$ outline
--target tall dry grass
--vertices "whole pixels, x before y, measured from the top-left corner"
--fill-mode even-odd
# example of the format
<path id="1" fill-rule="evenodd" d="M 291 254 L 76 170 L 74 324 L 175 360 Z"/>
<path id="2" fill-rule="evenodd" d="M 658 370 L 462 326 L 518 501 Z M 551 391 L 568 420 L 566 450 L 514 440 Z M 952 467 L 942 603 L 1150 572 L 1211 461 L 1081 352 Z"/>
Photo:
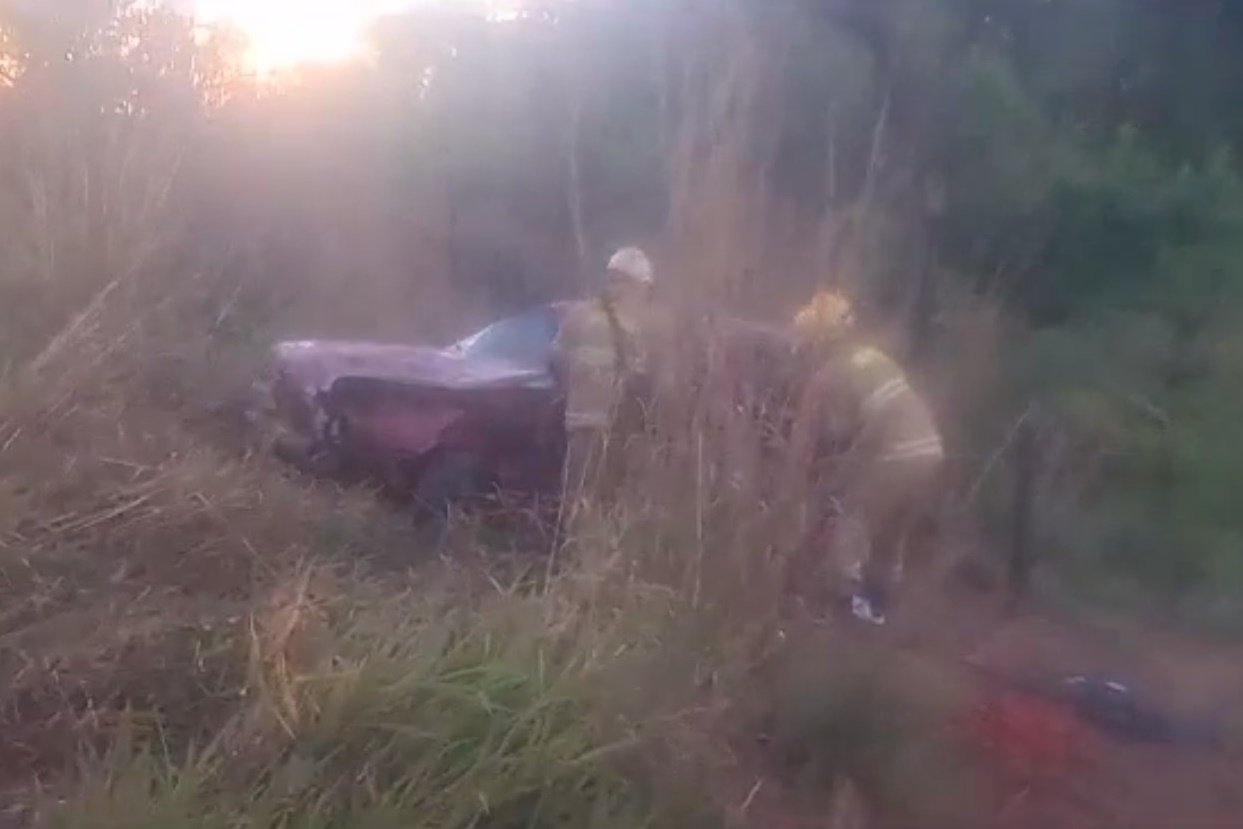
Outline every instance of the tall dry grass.
<path id="1" fill-rule="evenodd" d="M 672 225 L 670 296 L 685 336 L 665 350 L 652 429 L 628 447 L 628 476 L 613 499 L 585 495 L 554 550 L 524 551 L 517 568 L 466 567 L 463 549 L 486 561 L 498 546 L 465 519 L 441 539 L 422 536 L 364 492 L 345 492 L 290 477 L 242 439 L 228 405 L 258 372 L 261 346 L 296 320 L 341 319 L 342 285 L 335 274 L 239 273 L 185 256 L 188 178 L 171 153 L 143 149 L 166 132 L 116 135 L 117 145 L 88 175 L 119 182 L 103 202 L 77 188 L 83 148 L 48 144 L 20 189 L 0 194 L 13 211 L 38 206 L 6 242 L 1 288 L 15 300 L 0 308 L 7 364 L 0 382 L 0 676 L 0 790 L 9 820 L 40 826 L 679 826 L 745 821 L 750 797 L 727 782 L 748 760 L 736 757 L 777 708 L 805 712 L 809 755 L 850 761 L 809 786 L 813 810 L 845 778 L 861 781 L 875 805 L 908 808 L 910 764 L 892 764 L 915 729 L 839 729 L 862 715 L 877 724 L 906 701 L 854 691 L 858 670 L 848 660 L 805 683 L 786 682 L 774 668 L 804 629 L 790 620 L 789 585 L 810 577 L 800 569 L 810 535 L 808 452 L 757 430 L 739 370 L 750 357 L 727 348 L 719 317 L 755 301 L 755 275 L 800 261 L 767 225 L 741 125 L 755 90 L 722 88 L 720 130 L 700 131 L 677 176 L 682 214 Z M 400 307 L 411 287 L 352 282 L 347 293 L 370 304 Z M 424 308 L 443 308 L 435 279 L 422 283 Z M 92 256 L 100 231 L 113 240 L 107 256 Z M 832 643 L 809 658 L 834 666 Z M 782 726 L 787 743 L 802 726 Z"/>

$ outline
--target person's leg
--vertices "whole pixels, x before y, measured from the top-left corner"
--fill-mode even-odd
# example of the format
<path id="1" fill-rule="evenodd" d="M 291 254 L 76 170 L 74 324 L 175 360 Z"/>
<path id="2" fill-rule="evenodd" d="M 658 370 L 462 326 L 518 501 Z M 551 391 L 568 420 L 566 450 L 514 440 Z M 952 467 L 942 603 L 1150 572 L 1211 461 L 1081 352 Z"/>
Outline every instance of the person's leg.
<path id="1" fill-rule="evenodd" d="M 911 524 L 911 502 L 905 481 L 890 477 L 883 491 L 873 493 L 866 507 L 865 515 L 870 541 L 869 555 L 863 569 L 863 593 L 878 614 L 883 615 L 888 612 L 902 563 L 905 538 Z"/>
<path id="2" fill-rule="evenodd" d="M 848 602 L 861 585 L 862 562 L 866 560 L 868 539 L 858 511 L 851 509 L 851 502 L 821 482 L 817 482 L 794 503 L 787 505 L 791 521 L 800 524 L 799 533 L 802 539 L 787 574 L 790 592 L 816 604 Z"/>
<path id="3" fill-rule="evenodd" d="M 565 469 L 563 481 L 563 496 L 567 502 L 576 503 L 582 500 L 594 485 L 600 466 L 604 440 L 600 430 L 587 427 L 571 429 L 567 437 L 567 445 Z"/>
<path id="4" fill-rule="evenodd" d="M 650 404 L 650 388 L 644 376 L 629 377 L 623 386 L 621 395 L 613 409 L 608 430 L 603 440 L 602 453 L 596 484 L 598 494 L 604 501 L 612 500 L 621 488 L 631 470 L 631 457 L 635 445 L 643 438 L 648 426 L 647 408 Z"/>
<path id="5" fill-rule="evenodd" d="M 870 538 L 870 554 L 864 569 L 865 588 L 869 598 L 883 610 L 892 602 L 892 596 L 903 577 L 910 538 L 913 530 L 928 508 L 934 494 L 939 458 L 916 458 L 903 461 L 880 464 L 863 505 Z"/>
<path id="6" fill-rule="evenodd" d="M 870 469 L 865 469 L 863 476 L 852 479 L 844 490 L 822 481 L 815 489 L 813 505 L 817 545 L 821 553 L 822 567 L 828 568 L 822 575 L 830 586 L 829 596 L 851 608 L 853 603 L 855 614 L 859 615 L 858 598 L 863 596 L 868 563 L 872 556 L 873 541 L 867 520 L 873 509 L 875 483 Z"/>
<path id="7" fill-rule="evenodd" d="M 938 500 L 941 494 L 943 461 L 939 456 L 910 460 L 911 467 L 908 471 L 906 484 L 907 502 L 905 509 L 905 519 L 892 567 L 890 569 L 892 583 L 896 585 L 904 577 L 912 551 L 913 543 L 919 534 L 920 529 L 928 527 L 928 522 L 934 521 Z"/>
<path id="8" fill-rule="evenodd" d="M 599 456 L 591 482 L 592 492 L 598 501 L 607 505 L 613 501 L 625 476 L 626 462 L 626 435 L 615 422 L 612 428 L 602 435 L 599 444 Z"/>
<path id="9" fill-rule="evenodd" d="M 625 448 L 626 435 L 624 424 L 613 418 L 606 427 L 585 427 L 572 430 L 568 441 L 565 486 L 566 497 L 577 502 L 589 498 L 598 502 L 607 502 L 612 499 L 625 474 Z"/>

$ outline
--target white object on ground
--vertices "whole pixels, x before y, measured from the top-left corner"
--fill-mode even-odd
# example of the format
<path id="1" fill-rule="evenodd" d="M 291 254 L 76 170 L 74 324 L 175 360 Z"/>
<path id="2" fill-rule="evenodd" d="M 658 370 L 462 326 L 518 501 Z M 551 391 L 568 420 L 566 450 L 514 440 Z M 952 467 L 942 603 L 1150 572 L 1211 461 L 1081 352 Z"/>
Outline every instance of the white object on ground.
<path id="1" fill-rule="evenodd" d="M 866 597 L 857 594 L 852 597 L 851 604 L 851 613 L 858 619 L 880 627 L 886 623 L 886 618 L 884 614 L 876 612 L 872 604 Z"/>

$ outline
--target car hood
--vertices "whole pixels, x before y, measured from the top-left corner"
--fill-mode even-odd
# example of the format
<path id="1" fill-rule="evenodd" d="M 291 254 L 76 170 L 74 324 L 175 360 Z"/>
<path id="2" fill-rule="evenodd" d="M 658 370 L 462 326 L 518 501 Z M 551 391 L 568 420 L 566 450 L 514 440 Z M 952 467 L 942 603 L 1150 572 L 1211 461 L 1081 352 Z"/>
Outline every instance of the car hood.
<path id="1" fill-rule="evenodd" d="M 368 378 L 426 387 L 457 389 L 508 387 L 536 387 L 549 385 L 552 379 L 546 369 L 498 359 L 470 357 L 453 350 L 422 346 L 361 341 L 300 340 L 277 343 L 273 350 L 279 370 L 307 391 L 324 391 L 342 377 Z"/>

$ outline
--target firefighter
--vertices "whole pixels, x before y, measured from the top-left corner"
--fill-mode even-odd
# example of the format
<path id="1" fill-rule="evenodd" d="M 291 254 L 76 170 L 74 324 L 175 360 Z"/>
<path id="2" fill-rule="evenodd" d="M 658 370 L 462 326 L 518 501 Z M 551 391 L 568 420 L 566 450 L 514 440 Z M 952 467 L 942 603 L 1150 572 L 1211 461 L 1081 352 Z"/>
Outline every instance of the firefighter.
<path id="1" fill-rule="evenodd" d="M 931 410 L 910 385 L 903 369 L 885 353 L 859 339 L 850 302 L 837 293 L 821 293 L 797 314 L 793 322 L 801 360 L 809 360 L 807 392 L 812 396 L 817 419 L 831 434 L 830 440 L 845 438 L 846 450 L 840 476 L 833 476 L 843 482 L 842 508 L 834 547 L 839 556 L 844 548 L 853 548 L 842 563 L 853 615 L 874 624 L 884 624 L 892 590 L 902 577 L 907 541 L 913 527 L 932 504 L 945 451 Z M 861 523 L 867 550 L 843 543 L 843 531 Z M 825 508 L 829 493 L 820 493 Z"/>
<path id="2" fill-rule="evenodd" d="M 621 440 L 619 427 L 633 412 L 636 381 L 645 373 L 644 327 L 652 308 L 655 279 L 653 266 L 645 252 L 635 246 L 619 249 L 608 261 L 603 288 L 599 296 L 574 304 L 564 320 L 553 352 L 557 370 L 566 388 L 566 428 L 569 442 L 566 487 L 579 491 L 593 475 L 596 483 L 610 486 L 618 476 L 619 447 L 614 444 Z"/>

